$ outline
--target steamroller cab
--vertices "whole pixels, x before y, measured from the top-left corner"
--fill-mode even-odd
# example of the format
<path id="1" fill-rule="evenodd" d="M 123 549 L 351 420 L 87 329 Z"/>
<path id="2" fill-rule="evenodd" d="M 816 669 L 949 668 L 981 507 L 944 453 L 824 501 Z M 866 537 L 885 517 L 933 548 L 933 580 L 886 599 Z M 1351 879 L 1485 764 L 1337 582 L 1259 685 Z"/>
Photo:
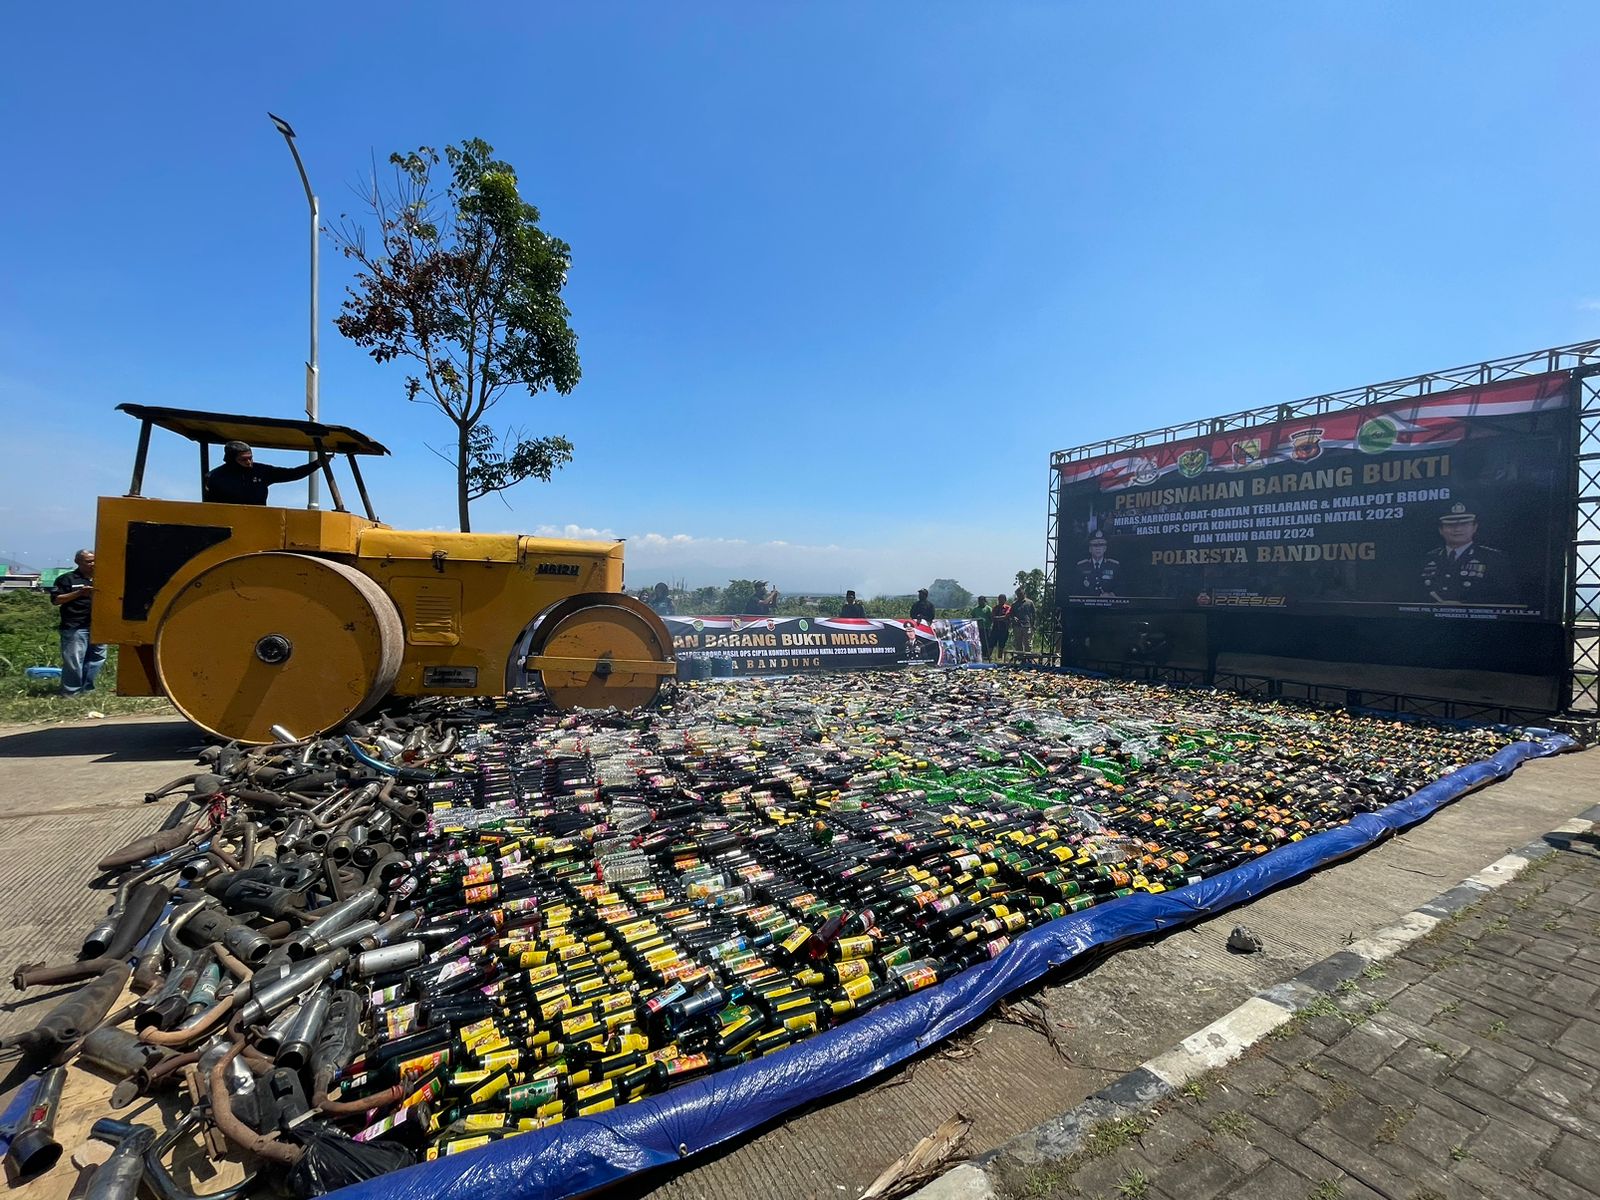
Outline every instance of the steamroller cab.
<path id="1" fill-rule="evenodd" d="M 126 695 L 166 695 L 191 722 L 219 736 L 255 744 L 274 740 L 273 726 L 301 738 L 334 729 L 390 697 L 483 696 L 537 684 L 560 707 L 633 709 L 650 703 L 675 669 L 669 633 L 655 612 L 623 592 L 623 543 L 538 538 L 518 535 L 393 530 L 377 520 L 360 471 L 359 458 L 389 453 L 381 444 L 350 428 L 300 420 L 253 417 L 124 404 L 118 408 L 142 422 L 129 494 L 98 500 L 93 639 L 121 645 L 117 690 Z M 141 495 L 152 429 L 174 433 L 198 445 L 202 481 L 211 467 L 211 448 L 237 438 L 260 451 L 340 455 L 347 463 L 365 515 L 348 512 L 330 462 L 323 469 L 332 510 L 153 499 Z M 280 484 L 274 500 L 295 485 Z"/>

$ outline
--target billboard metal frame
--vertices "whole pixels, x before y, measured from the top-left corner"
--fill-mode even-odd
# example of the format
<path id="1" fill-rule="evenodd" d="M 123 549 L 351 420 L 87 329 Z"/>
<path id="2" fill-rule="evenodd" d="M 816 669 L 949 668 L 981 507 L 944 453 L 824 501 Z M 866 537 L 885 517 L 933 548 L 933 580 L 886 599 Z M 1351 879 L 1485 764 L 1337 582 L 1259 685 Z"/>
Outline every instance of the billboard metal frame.
<path id="1" fill-rule="evenodd" d="M 1062 465 L 1184 440 L 1522 377 L 1569 371 L 1573 389 L 1572 510 L 1568 517 L 1564 625 L 1569 653 L 1564 710 L 1577 716 L 1600 716 L 1600 339 L 1536 351 L 1182 423 L 1055 451 L 1050 458 L 1045 561 L 1047 581 L 1056 582 Z M 1281 680 L 1219 674 L 1212 684 L 1256 694 L 1299 695 L 1309 699 L 1338 702 L 1418 715 L 1513 720 L 1529 719 L 1535 714 L 1469 702 L 1390 692 L 1373 693 Z M 1110 673 L 1144 675 L 1158 669 L 1139 663 L 1094 663 L 1088 667 Z M 1183 671 L 1161 668 L 1161 678 L 1174 683 Z M 1058 639 L 1058 660 L 1064 662 L 1064 643 Z"/>

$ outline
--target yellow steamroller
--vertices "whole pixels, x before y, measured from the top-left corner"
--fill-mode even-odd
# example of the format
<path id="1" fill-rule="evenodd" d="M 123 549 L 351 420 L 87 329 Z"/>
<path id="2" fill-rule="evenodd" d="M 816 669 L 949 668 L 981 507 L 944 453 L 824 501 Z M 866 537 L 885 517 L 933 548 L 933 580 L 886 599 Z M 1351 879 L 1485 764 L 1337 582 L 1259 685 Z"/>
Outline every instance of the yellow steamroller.
<path id="1" fill-rule="evenodd" d="M 129 493 L 98 500 L 93 640 L 121 645 L 117 689 L 124 695 L 166 695 L 191 722 L 219 736 L 252 744 L 273 741 L 273 725 L 301 738 L 336 728 L 392 696 L 484 696 L 537 683 L 560 708 L 635 708 L 648 704 L 675 669 L 671 636 L 655 612 L 623 591 L 623 544 L 496 534 L 393 530 L 376 519 L 359 466 L 359 457 L 389 453 L 380 443 L 350 428 L 314 422 L 122 404 L 117 407 L 142 423 Z M 150 499 L 142 494 L 151 433 L 157 427 L 198 444 L 202 481 L 210 468 L 210 448 L 237 438 L 260 450 L 321 453 L 347 460 L 365 516 L 347 511 L 329 460 L 322 467 L 331 510 Z"/>

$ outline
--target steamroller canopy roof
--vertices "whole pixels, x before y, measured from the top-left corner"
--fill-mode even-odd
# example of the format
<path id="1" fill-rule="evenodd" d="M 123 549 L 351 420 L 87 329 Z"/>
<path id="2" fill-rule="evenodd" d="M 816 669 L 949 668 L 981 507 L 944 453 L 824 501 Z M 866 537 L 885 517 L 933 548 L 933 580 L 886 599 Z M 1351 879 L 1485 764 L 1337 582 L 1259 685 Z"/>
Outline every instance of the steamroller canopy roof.
<path id="1" fill-rule="evenodd" d="M 366 455 L 385 455 L 390 453 L 382 444 L 349 427 L 298 419 L 237 415 L 123 403 L 117 409 L 198 443 L 224 443 L 231 440 L 241 440 L 258 449 L 314 452 L 319 438 L 323 449 L 331 453 Z"/>

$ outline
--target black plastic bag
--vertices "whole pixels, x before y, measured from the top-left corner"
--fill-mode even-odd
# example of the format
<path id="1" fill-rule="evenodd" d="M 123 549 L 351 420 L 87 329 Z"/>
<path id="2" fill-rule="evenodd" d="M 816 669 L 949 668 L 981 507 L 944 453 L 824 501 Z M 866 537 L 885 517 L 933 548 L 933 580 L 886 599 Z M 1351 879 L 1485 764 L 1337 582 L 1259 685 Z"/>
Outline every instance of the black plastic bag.
<path id="1" fill-rule="evenodd" d="M 304 1200 L 407 1167 L 417 1161 L 412 1152 L 404 1146 L 391 1141 L 358 1142 L 332 1129 L 314 1128 L 299 1137 L 305 1148 L 305 1155 L 288 1172 L 287 1181 L 294 1195 Z"/>

